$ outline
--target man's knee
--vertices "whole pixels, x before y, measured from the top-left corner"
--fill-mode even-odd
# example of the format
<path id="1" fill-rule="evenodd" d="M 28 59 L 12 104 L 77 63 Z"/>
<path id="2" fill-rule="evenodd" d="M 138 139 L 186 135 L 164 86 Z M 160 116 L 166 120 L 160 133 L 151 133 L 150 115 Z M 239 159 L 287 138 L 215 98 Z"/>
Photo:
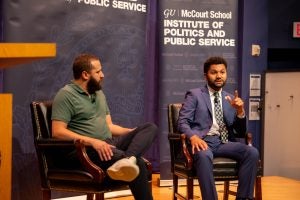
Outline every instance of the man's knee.
<path id="1" fill-rule="evenodd" d="M 158 128 L 154 123 L 148 122 L 143 125 L 143 129 L 146 130 L 146 131 L 148 134 L 153 136 L 154 138 L 158 132 Z"/>
<path id="2" fill-rule="evenodd" d="M 199 160 L 201 162 L 212 162 L 213 158 L 213 155 L 211 151 L 207 150 L 203 150 L 195 152 L 195 160 Z"/>
<path id="3" fill-rule="evenodd" d="M 259 154 L 258 150 L 254 147 L 250 147 L 250 145 L 248 149 L 248 153 L 247 157 L 252 160 L 254 161 L 258 161 L 259 159 Z"/>
<path id="4" fill-rule="evenodd" d="M 152 131 L 153 132 L 157 132 L 158 127 L 153 123 L 149 122 L 148 122 L 144 124 L 144 127 Z"/>

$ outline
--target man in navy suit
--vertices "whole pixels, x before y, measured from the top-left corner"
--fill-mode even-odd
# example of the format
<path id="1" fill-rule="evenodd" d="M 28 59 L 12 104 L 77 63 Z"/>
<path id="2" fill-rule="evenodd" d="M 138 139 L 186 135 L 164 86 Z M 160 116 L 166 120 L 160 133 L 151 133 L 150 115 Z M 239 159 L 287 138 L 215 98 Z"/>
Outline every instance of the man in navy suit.
<path id="1" fill-rule="evenodd" d="M 213 174 L 213 165 L 212 163 L 213 157 L 226 157 L 234 159 L 239 163 L 239 177 L 237 193 L 237 200 L 242 200 L 253 199 L 254 184 L 257 170 L 257 165 L 259 158 L 259 154 L 256 148 L 235 141 L 235 137 L 244 137 L 247 130 L 247 121 L 244 108 L 244 102 L 238 95 L 237 90 L 233 95 L 223 90 L 222 89 L 226 82 L 227 76 L 227 61 L 221 57 L 210 57 L 204 64 L 204 75 L 207 82 L 206 86 L 190 90 L 186 93 L 185 100 L 179 114 L 178 127 L 179 131 L 186 134 L 189 140 L 189 147 L 194 159 L 194 163 L 196 170 L 202 196 L 202 200 L 218 200 Z M 221 117 L 215 112 L 220 109 Z"/>

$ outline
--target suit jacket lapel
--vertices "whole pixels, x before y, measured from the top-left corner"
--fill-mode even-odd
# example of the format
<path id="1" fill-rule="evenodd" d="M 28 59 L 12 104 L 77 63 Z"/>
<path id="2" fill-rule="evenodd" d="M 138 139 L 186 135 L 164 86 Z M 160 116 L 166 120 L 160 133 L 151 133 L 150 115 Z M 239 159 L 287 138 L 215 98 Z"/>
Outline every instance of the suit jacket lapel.
<path id="1" fill-rule="evenodd" d="M 202 95 L 204 96 L 203 100 L 204 98 L 205 104 L 206 104 L 209 111 L 212 117 L 212 108 L 211 101 L 209 93 L 207 86 L 205 87 L 203 87 L 202 90 Z"/>

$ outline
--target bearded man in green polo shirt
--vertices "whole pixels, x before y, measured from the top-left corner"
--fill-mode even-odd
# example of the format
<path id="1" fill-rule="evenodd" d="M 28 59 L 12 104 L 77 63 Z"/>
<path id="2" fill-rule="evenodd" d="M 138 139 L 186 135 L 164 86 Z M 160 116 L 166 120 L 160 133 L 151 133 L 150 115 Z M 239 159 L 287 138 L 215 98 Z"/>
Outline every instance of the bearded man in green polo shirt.
<path id="1" fill-rule="evenodd" d="M 74 80 L 59 90 L 54 99 L 52 110 L 52 136 L 55 138 L 70 140 L 79 140 L 83 141 L 85 145 L 92 147 L 88 149 L 88 154 L 91 160 L 102 168 L 107 169 L 107 173 L 111 180 L 116 180 L 127 181 L 135 199 L 140 200 L 149 200 L 153 199 L 148 185 L 147 170 L 144 162 L 141 157 L 146 150 L 150 147 L 157 132 L 157 126 L 151 123 L 146 123 L 135 128 L 128 128 L 122 127 L 113 123 L 111 117 L 104 93 L 101 89 L 101 82 L 104 77 L 100 60 L 98 57 L 90 54 L 81 54 L 75 58 L 73 65 L 73 72 Z M 77 155 L 72 151 L 69 155 L 69 160 Z"/>

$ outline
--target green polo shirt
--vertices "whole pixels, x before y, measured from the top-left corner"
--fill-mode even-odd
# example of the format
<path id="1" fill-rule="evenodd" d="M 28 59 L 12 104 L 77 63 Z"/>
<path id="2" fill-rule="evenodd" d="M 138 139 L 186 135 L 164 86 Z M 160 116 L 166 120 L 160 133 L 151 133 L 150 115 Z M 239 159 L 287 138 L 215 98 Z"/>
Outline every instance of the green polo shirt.
<path id="1" fill-rule="evenodd" d="M 107 138 L 111 138 L 112 135 L 110 131 L 106 122 L 106 115 L 109 115 L 110 113 L 106 100 L 105 96 L 102 90 L 98 91 L 94 95 L 88 96 L 87 93 L 82 90 L 82 88 L 73 82 L 60 89 L 56 95 L 53 102 L 52 113 L 52 120 L 56 120 L 65 122 L 68 129 L 79 134 L 103 140 Z"/>

